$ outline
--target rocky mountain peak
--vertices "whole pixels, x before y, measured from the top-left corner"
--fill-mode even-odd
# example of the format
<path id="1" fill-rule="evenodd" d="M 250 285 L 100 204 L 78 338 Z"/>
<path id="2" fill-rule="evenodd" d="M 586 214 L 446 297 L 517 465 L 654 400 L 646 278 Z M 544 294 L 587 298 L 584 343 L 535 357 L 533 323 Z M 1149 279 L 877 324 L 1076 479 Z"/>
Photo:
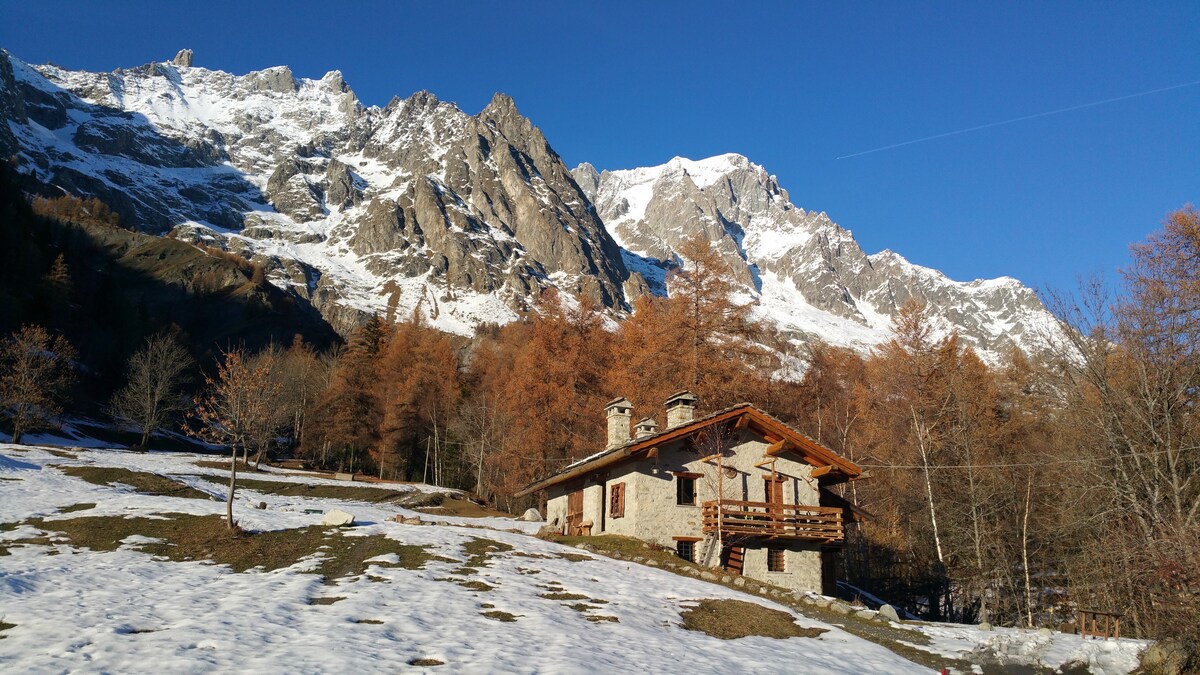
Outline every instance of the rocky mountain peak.
<path id="1" fill-rule="evenodd" d="M 591 298 L 620 317 L 643 292 L 668 293 L 667 272 L 680 262 L 680 244 L 698 234 L 714 244 L 760 317 L 800 340 L 815 337 L 864 349 L 886 338 L 892 314 L 908 298 L 922 299 L 983 353 L 1002 353 L 1012 343 L 1026 348 L 1048 316 L 1031 292 L 1010 279 L 959 283 L 886 252 L 867 257 L 851 235 L 824 214 L 795 207 L 775 176 L 743 156 L 731 153 L 699 160 L 676 157 L 659 166 L 603 172 L 586 163 L 569 172 L 540 130 L 502 93 L 474 116 L 424 90 L 380 108 L 362 106 L 336 70 L 317 80 L 298 78 L 284 65 L 239 76 L 192 66 L 186 49 L 174 61 L 103 74 L 27 65 L 0 50 L 0 152 L 18 156 L 28 187 L 100 197 L 134 227 L 225 247 L 263 265 L 271 282 L 313 305 L 343 332 L 375 313 L 397 317 L 418 311 L 434 326 L 467 335 L 480 323 L 515 321 L 547 287 Z"/>
<path id="2" fill-rule="evenodd" d="M 914 265 L 890 250 L 867 257 L 849 231 L 834 223 L 825 212 L 810 212 L 794 205 L 776 177 L 745 157 L 730 153 L 696 161 L 678 156 L 656 167 L 600 172 L 582 164 L 573 171 L 576 180 L 593 201 L 603 221 L 634 259 L 626 262 L 650 281 L 650 286 L 665 291 L 666 283 L 657 283 L 678 258 L 678 249 L 685 239 L 698 234 L 709 240 L 724 257 L 746 294 L 754 299 L 757 314 L 800 340 L 816 337 L 828 342 L 864 348 L 886 339 L 894 313 L 909 299 L 924 301 L 943 322 L 944 330 L 955 330 L 986 357 L 1003 355 L 1014 345 L 1028 350 L 1037 346 L 1037 333 L 1052 329 L 1053 321 L 1032 292 L 1012 279 L 954 282 L 935 270 Z"/>
<path id="3" fill-rule="evenodd" d="M 182 49 L 177 52 L 171 63 L 174 65 L 182 67 L 191 67 L 193 60 L 193 51 L 190 49 Z"/>

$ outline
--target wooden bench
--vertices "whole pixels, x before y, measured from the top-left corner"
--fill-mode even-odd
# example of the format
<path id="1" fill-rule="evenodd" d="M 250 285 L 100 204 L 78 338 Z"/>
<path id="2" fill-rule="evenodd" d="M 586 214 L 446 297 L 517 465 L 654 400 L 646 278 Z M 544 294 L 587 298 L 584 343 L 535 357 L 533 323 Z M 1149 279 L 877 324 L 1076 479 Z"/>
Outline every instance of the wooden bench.
<path id="1" fill-rule="evenodd" d="M 1090 610 L 1079 610 L 1079 630 L 1082 638 L 1086 639 L 1090 635 L 1103 638 L 1111 638 L 1119 639 L 1120 615 L 1113 613 Z"/>

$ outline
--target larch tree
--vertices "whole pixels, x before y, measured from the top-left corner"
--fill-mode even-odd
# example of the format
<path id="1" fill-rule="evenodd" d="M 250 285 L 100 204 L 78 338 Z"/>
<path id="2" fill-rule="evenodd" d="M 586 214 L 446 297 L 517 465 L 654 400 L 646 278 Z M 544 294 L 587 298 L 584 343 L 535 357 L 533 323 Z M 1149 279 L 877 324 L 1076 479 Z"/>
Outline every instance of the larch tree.
<path id="1" fill-rule="evenodd" d="M 50 334 L 46 329 L 36 325 L 26 325 L 0 342 L 0 411 L 12 427 L 12 443 L 19 443 L 26 432 L 46 426 L 61 413 L 63 401 L 74 379 L 74 366 L 75 350 L 64 337 Z"/>
<path id="2" fill-rule="evenodd" d="M 142 434 L 137 447 L 147 451 L 151 434 L 171 421 L 172 417 L 188 408 L 189 402 L 184 391 L 193 362 L 186 349 L 171 334 L 161 333 L 149 337 L 141 348 L 131 356 L 126 366 L 127 376 L 126 385 L 115 393 L 109 405 L 110 412 L 114 418 L 136 425 Z"/>

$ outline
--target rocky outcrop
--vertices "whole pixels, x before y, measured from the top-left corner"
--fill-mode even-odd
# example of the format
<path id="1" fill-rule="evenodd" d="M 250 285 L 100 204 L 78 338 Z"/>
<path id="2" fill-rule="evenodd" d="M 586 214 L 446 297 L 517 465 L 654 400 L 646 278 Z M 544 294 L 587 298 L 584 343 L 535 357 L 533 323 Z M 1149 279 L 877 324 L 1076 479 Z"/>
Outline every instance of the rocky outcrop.
<path id="1" fill-rule="evenodd" d="M 239 76 L 192 67 L 192 52 L 183 49 L 172 61 L 106 73 L 73 72 L 0 59 L 0 80 L 18 64 L 0 95 L 0 109 L 18 130 L 9 143 L 33 159 L 23 168 L 31 177 L 101 197 L 119 211 L 124 221 L 154 233 L 184 226 L 206 229 L 203 238 L 267 263 L 273 281 L 311 299 L 333 323 L 351 327 L 370 313 L 438 306 L 436 322 L 466 333 L 486 305 L 492 320 L 511 320 L 543 289 L 552 285 L 619 311 L 627 308 L 626 289 L 638 294 L 646 284 L 625 269 L 620 251 L 569 172 L 539 129 L 519 112 L 511 98 L 499 94 L 476 116 L 423 91 L 380 108 L 364 108 L 336 70 L 315 81 L 298 78 L 285 66 Z M 71 140 L 70 157 L 29 126 L 26 110 L 36 110 L 36 122 Z"/>
<path id="2" fill-rule="evenodd" d="M 99 197 L 120 214 L 123 223 L 151 233 L 169 232 L 224 248 L 261 263 L 272 283 L 311 303 L 339 330 L 348 331 L 372 313 L 396 316 L 418 311 L 435 326 L 465 334 L 481 323 L 513 321 L 548 287 L 590 299 L 619 318 L 641 294 L 668 292 L 668 273 L 682 262 L 679 251 L 688 238 L 699 235 L 715 246 L 760 316 L 795 337 L 866 347 L 886 338 L 891 316 L 909 298 L 927 302 L 944 325 L 986 353 L 999 354 L 1014 345 L 1029 349 L 1037 332 L 1052 323 L 1032 292 L 1011 279 L 957 283 L 889 252 L 869 255 L 826 214 L 797 208 L 773 175 L 737 154 L 697 161 L 678 158 L 660 167 L 602 172 L 586 163 L 569 172 L 540 129 L 503 93 L 473 116 L 425 91 L 375 107 L 363 107 L 338 70 L 311 81 L 281 66 L 239 76 L 194 66 L 191 50 L 181 50 L 173 60 L 100 74 L 26 65 L 0 50 L 0 152 L 20 156 L 27 184 Z"/>
<path id="3" fill-rule="evenodd" d="M 865 347 L 886 339 L 898 309 L 911 299 L 928 304 L 943 333 L 953 330 L 986 356 L 996 357 L 1015 347 L 1034 350 L 1055 324 L 1034 293 L 1012 278 L 958 283 L 933 270 L 917 266 L 890 251 L 867 256 L 850 233 L 821 212 L 806 211 L 794 205 L 775 177 L 742 156 L 729 154 L 698 161 L 676 158 L 661 167 L 599 172 L 586 163 L 573 170 L 574 177 L 622 246 L 664 272 L 679 262 L 679 250 L 685 239 L 699 235 L 715 245 L 746 292 L 755 299 L 757 314 L 800 339 L 815 337 L 838 344 Z M 830 315 L 830 320 L 813 321 L 812 309 Z"/>

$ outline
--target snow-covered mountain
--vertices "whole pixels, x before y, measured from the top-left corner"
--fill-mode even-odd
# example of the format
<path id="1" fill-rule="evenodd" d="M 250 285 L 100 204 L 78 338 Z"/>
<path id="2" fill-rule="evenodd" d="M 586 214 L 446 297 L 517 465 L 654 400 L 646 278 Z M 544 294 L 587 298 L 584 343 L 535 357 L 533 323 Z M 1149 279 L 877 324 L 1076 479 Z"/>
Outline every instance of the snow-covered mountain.
<path id="1" fill-rule="evenodd" d="M 926 300 L 946 323 L 987 354 L 998 355 L 1012 343 L 1027 349 L 1049 317 L 1032 292 L 1012 279 L 958 283 L 889 252 L 866 256 L 850 234 L 824 216 L 795 207 L 773 176 L 738 154 L 695 162 L 678 158 L 658 167 L 599 173 L 586 163 L 570 172 L 539 130 L 501 93 L 474 116 L 424 91 L 381 107 L 363 106 L 336 70 L 317 80 L 296 77 L 284 66 L 238 76 L 195 66 L 187 49 L 172 60 L 104 74 L 28 65 L 0 49 L 0 156 L 14 156 L 30 188 L 98 196 L 140 230 L 219 245 L 263 264 L 271 281 L 313 304 L 339 330 L 348 330 L 374 311 L 400 317 L 417 310 L 440 328 L 465 334 L 481 323 L 516 320 L 540 291 L 551 287 L 592 298 L 620 316 L 645 292 L 665 293 L 665 271 L 678 262 L 678 245 L 700 231 L 720 248 L 762 317 L 795 334 L 863 348 L 885 338 L 894 310 L 910 296 Z"/>
<path id="2" fill-rule="evenodd" d="M 554 286 L 613 307 L 626 307 L 624 285 L 629 277 L 616 246 L 542 133 L 502 94 L 474 117 L 424 91 L 380 107 L 364 107 L 335 71 L 318 80 L 297 78 L 284 66 L 239 76 L 192 66 L 190 53 L 181 52 L 174 61 L 105 73 L 67 71 L 53 66 L 28 66 L 10 55 L 0 53 L 0 112 L 8 122 L 0 139 L 0 153 L 18 155 L 22 169 L 44 184 L 99 197 L 143 230 L 214 241 L 265 264 L 272 280 L 311 300 L 338 328 L 347 329 L 372 312 L 421 310 L 439 327 L 465 334 L 481 321 L 510 322 L 540 288 Z"/>
<path id="3" fill-rule="evenodd" d="M 1053 320 L 1032 291 L 1013 278 L 956 282 L 935 270 L 915 265 L 890 250 L 867 256 L 849 231 L 834 223 L 824 212 L 807 211 L 794 205 L 775 177 L 740 154 L 728 154 L 697 161 L 677 157 L 657 167 L 599 172 L 586 162 L 572 171 L 624 253 L 628 268 L 641 271 L 653 288 L 660 288 L 665 270 L 679 261 L 678 250 L 684 240 L 700 232 L 717 247 L 763 318 L 796 335 L 818 337 L 826 342 L 862 348 L 887 339 L 895 312 L 910 298 L 925 302 L 940 321 L 942 333 L 954 330 L 986 356 L 996 357 L 1015 346 L 1027 351 L 1037 348 L 1041 336 L 1055 329 Z"/>

